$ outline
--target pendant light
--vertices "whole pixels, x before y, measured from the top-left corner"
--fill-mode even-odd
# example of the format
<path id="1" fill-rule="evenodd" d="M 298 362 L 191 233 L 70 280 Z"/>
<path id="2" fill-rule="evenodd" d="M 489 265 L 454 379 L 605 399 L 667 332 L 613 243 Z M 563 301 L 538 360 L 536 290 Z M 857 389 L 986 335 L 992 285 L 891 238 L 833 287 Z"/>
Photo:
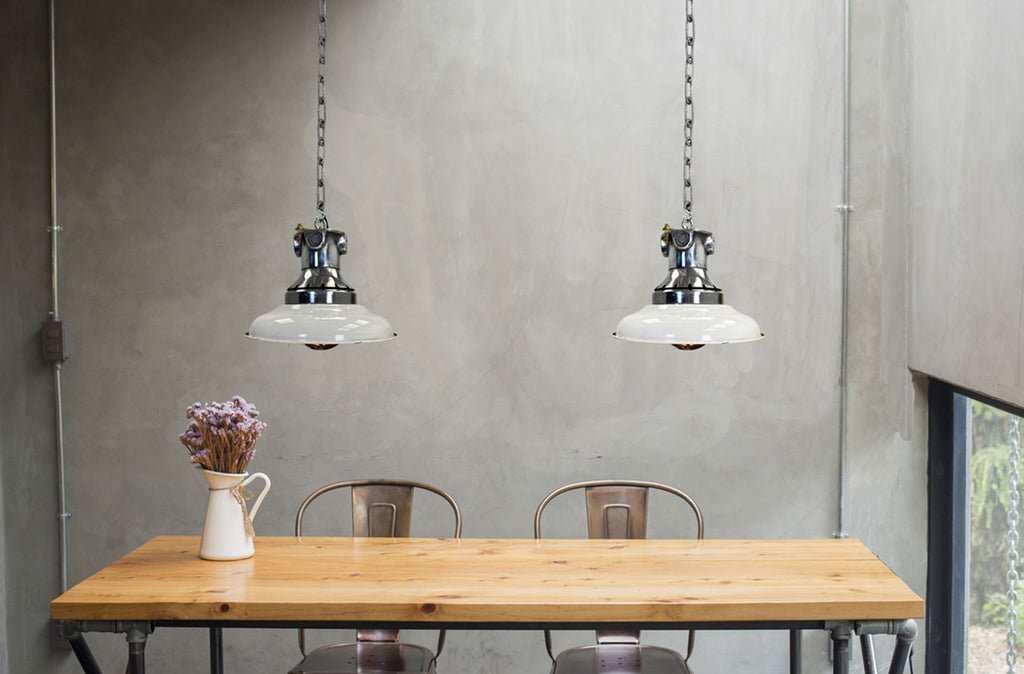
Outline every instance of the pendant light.
<path id="1" fill-rule="evenodd" d="M 326 72 L 326 0 L 319 0 L 318 35 L 318 53 L 316 187 L 317 206 L 312 228 L 298 226 L 293 237 L 293 248 L 302 265 L 300 276 L 285 292 L 285 303 L 254 319 L 246 336 L 254 339 L 277 342 L 300 343 L 317 350 L 326 350 L 338 345 L 389 340 L 396 336 L 387 320 L 356 303 L 356 293 L 342 278 L 339 266 L 340 256 L 347 252 L 347 242 L 344 232 L 330 229 L 325 212 L 324 177 L 326 114 L 325 76 Z"/>
<path id="2" fill-rule="evenodd" d="M 669 271 L 664 281 L 653 291 L 651 304 L 621 320 L 613 336 L 627 341 L 670 344 L 682 350 L 693 350 L 707 345 L 758 340 L 764 336 L 755 320 L 725 304 L 722 290 L 713 284 L 707 274 L 707 256 L 714 252 L 714 242 L 711 232 L 694 228 L 692 214 L 692 193 L 691 170 L 693 115 L 693 98 L 692 94 L 694 34 L 693 0 L 686 0 L 686 45 L 684 107 L 684 216 L 679 229 L 665 225 L 661 238 L 661 252 L 669 260 Z"/>

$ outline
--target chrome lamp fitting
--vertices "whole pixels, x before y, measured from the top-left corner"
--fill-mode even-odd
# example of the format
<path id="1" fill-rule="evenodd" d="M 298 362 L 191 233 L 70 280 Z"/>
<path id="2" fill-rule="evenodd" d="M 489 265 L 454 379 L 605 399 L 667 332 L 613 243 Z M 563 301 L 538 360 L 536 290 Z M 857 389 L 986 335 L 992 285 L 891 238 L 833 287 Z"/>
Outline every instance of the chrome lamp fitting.
<path id="1" fill-rule="evenodd" d="M 707 256 L 714 253 L 714 240 L 711 232 L 686 228 L 672 229 L 666 225 L 661 238 L 661 249 L 663 256 L 669 259 L 669 272 L 665 279 L 652 293 L 652 303 L 656 305 L 671 304 L 723 304 L 723 295 L 721 290 L 711 282 L 707 274 Z"/>
<path id="2" fill-rule="evenodd" d="M 342 278 L 340 270 L 340 256 L 347 253 L 347 240 L 344 232 L 330 229 L 306 229 L 299 224 L 293 238 L 294 254 L 302 259 L 302 268 L 299 278 L 286 290 L 285 297 L 285 304 L 356 304 L 356 293 Z"/>

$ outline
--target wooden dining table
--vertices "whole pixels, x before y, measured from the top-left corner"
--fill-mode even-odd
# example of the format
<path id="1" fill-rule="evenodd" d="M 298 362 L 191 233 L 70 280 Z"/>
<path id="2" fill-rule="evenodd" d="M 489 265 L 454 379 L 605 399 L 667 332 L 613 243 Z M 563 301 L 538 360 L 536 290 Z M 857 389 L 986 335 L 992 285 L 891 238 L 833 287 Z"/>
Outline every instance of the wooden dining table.
<path id="1" fill-rule="evenodd" d="M 144 673 L 146 640 L 156 627 L 203 627 L 211 629 L 211 671 L 221 669 L 220 642 L 222 628 L 303 627 L 349 627 L 477 629 L 733 629 L 828 630 L 835 646 L 834 673 L 848 672 L 851 638 L 883 633 L 897 636 L 890 672 L 901 672 L 916 631 L 916 620 L 924 617 L 924 601 L 864 545 L 855 539 L 799 540 L 633 540 L 349 538 L 321 537 L 256 537 L 254 557 L 221 563 L 198 558 L 199 537 L 160 535 L 53 599 L 50 610 L 87 674 L 101 672 L 83 636 L 89 631 L 125 633 L 128 643 L 128 672 Z"/>

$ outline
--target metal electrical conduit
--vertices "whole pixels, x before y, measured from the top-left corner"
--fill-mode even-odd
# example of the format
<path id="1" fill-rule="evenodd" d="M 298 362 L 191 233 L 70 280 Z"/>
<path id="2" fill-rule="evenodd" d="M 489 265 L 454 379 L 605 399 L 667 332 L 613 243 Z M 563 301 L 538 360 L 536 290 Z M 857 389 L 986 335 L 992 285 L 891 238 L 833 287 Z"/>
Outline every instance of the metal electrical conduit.
<path id="1" fill-rule="evenodd" d="M 59 235 L 61 230 L 58 218 L 57 194 L 56 90 L 55 11 L 54 0 L 49 1 L 49 25 L 50 167 L 50 223 L 52 303 L 49 318 L 42 326 L 42 342 L 44 359 L 53 363 L 54 382 L 55 426 L 57 460 L 60 575 L 62 592 L 68 589 L 67 519 L 71 517 L 66 506 L 66 491 L 61 370 L 66 353 L 63 327 L 60 318 L 59 293 Z"/>
<path id="2" fill-rule="evenodd" d="M 851 0 L 844 0 L 843 53 L 843 144 L 842 199 L 837 208 L 841 216 L 842 230 L 842 275 L 841 330 L 840 395 L 839 426 L 839 473 L 838 496 L 838 528 L 833 534 L 835 538 L 847 538 L 845 527 L 847 440 L 848 368 L 849 260 L 850 251 L 849 240 L 850 213 L 854 210 L 850 202 L 850 156 L 851 40 Z"/>

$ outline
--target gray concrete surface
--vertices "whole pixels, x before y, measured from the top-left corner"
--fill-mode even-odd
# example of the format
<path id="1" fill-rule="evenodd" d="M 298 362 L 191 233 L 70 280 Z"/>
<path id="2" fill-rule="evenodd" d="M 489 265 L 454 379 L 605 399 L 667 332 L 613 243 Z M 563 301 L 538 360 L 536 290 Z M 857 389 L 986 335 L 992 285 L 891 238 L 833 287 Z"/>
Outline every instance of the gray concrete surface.
<path id="1" fill-rule="evenodd" d="M 304 494 L 334 478 L 392 475 L 435 482 L 451 491 L 466 511 L 465 536 L 529 536 L 533 507 L 551 488 L 572 480 L 611 476 L 660 479 L 686 489 L 701 503 L 712 537 L 828 537 L 836 528 L 840 297 L 841 3 L 698 3 L 694 169 L 696 217 L 717 236 L 711 271 L 732 305 L 757 317 L 768 337 L 762 342 L 688 352 L 616 342 L 609 335 L 620 318 L 645 304 L 665 269 L 656 244 L 661 225 L 681 216 L 682 2 L 331 1 L 327 213 L 351 241 L 343 269 L 365 305 L 391 319 L 399 340 L 320 353 L 243 339 L 251 318 L 275 306 L 297 273 L 289 233 L 313 215 L 315 4 L 279 1 L 239 3 L 103 1 L 60 6 L 60 177 L 64 235 L 63 309 L 73 354 L 65 367 L 72 581 L 80 580 L 158 533 L 197 534 L 201 529 L 206 490 L 177 441 L 187 404 L 243 395 L 258 405 L 268 423 L 252 468 L 270 473 L 275 484 L 255 523 L 259 534 L 284 535 Z M 849 506 L 848 529 L 923 594 L 926 538 L 924 399 L 906 364 L 934 373 L 931 354 L 981 378 L 961 382 L 1011 394 L 996 368 L 978 368 L 937 334 L 916 329 L 936 309 L 924 292 L 932 265 L 951 257 L 927 243 L 921 215 L 932 189 L 950 199 L 949 180 L 921 182 L 958 128 L 917 127 L 918 117 L 943 121 L 915 100 L 908 83 L 938 85 L 947 72 L 926 58 L 942 47 L 922 44 L 934 18 L 887 0 L 856 6 Z M 48 307 L 45 5 L 21 3 L 4 9 L 3 134 L 0 271 L 9 320 L 2 322 L 0 425 L 6 642 L 0 651 L 12 672 L 75 672 L 73 658 L 50 642 L 47 603 L 59 592 L 50 371 L 38 359 L 38 326 Z M 452 633 L 441 666 L 449 672 L 547 670 L 540 634 Z M 702 633 L 694 659 L 697 670 L 784 671 L 787 641 L 783 633 Z M 237 631 L 225 638 L 231 671 L 282 672 L 298 657 L 292 632 Z M 202 671 L 205 633 L 164 629 L 148 646 L 151 672 Z M 93 648 L 111 672 L 122 666 L 123 639 L 97 635 Z M 805 672 L 828 670 L 825 637 L 808 634 Z M 1016 231 L 1005 218 L 985 223 L 1006 240 Z M 989 264 L 986 274 L 1017 280 L 1008 264 Z M 652 640 L 682 647 L 681 635 L 652 635 Z M 1008 172 L 985 183 L 1009 191 Z"/>
<path id="2" fill-rule="evenodd" d="M 1012 28 L 1024 18 L 1024 8 L 1012 3 L 976 8 L 944 2 L 936 4 L 911 3 L 908 26 L 910 69 L 910 199 L 912 291 L 910 321 L 910 366 L 933 376 L 1019 404 L 1024 400 L 1024 349 L 1021 341 L 1024 300 L 1024 239 L 1018 235 L 1024 204 L 1024 192 L 1019 188 L 1024 146 L 1018 130 L 1024 87 L 1019 78 L 1010 76 L 1024 56 Z"/>

